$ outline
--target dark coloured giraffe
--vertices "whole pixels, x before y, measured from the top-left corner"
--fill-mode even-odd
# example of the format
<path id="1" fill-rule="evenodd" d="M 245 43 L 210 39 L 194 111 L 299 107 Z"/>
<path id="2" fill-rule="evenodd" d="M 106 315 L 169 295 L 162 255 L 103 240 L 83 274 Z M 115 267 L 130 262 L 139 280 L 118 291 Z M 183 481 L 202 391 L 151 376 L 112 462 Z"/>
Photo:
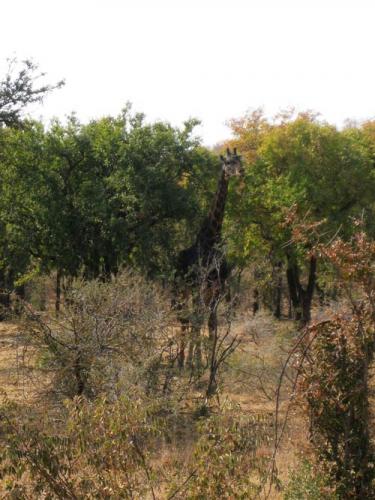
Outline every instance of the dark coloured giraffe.
<path id="1" fill-rule="evenodd" d="M 228 266 L 223 256 L 221 235 L 230 177 L 243 175 L 243 168 L 240 157 L 234 147 L 233 154 L 228 148 L 225 156 L 220 156 L 222 167 L 215 196 L 209 212 L 202 224 L 193 245 L 181 251 L 177 260 L 176 278 L 177 288 L 179 292 L 179 308 L 181 312 L 185 309 L 190 296 L 192 295 L 194 315 L 195 319 L 190 322 L 182 313 L 180 319 L 182 326 L 182 338 L 178 362 L 180 367 L 184 367 L 185 349 L 185 338 L 191 322 L 191 338 L 188 360 L 190 365 L 195 357 L 195 364 L 199 366 L 201 361 L 201 350 L 200 331 L 203 324 L 203 307 L 209 308 L 208 328 L 210 339 L 216 330 L 217 318 L 217 307 L 219 298 L 224 291 L 225 283 L 229 273 Z"/>

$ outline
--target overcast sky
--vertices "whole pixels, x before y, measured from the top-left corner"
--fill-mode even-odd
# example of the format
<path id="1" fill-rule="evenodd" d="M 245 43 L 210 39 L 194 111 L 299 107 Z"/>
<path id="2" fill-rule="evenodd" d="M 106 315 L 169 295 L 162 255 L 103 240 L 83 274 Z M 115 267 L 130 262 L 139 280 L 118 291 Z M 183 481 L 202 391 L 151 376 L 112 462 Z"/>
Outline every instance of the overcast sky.
<path id="1" fill-rule="evenodd" d="M 229 136 L 226 120 L 245 114 L 246 110 L 261 107 L 270 115 L 292 105 L 300 110 L 310 109 L 320 112 L 326 120 L 341 125 L 346 118 L 361 119 L 375 117 L 375 4 L 374 0 L 101 0 L 6 0 L 1 6 L 0 49 L 0 69 L 4 72 L 6 57 L 33 58 L 47 74 L 50 82 L 65 78 L 66 86 L 49 97 L 43 106 L 32 109 L 33 116 L 48 120 L 53 116 L 63 117 L 74 110 L 82 121 L 108 114 L 118 114 L 127 101 L 131 101 L 135 110 L 144 112 L 149 120 L 162 119 L 178 125 L 191 116 L 201 119 L 202 125 L 198 132 L 209 146 Z"/>

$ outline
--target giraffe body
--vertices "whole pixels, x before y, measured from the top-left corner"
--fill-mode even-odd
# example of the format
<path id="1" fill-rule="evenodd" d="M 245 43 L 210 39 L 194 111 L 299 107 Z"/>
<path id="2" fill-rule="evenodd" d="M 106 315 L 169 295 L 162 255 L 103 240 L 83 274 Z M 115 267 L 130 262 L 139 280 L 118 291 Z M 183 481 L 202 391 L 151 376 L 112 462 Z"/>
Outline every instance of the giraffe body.
<path id="1" fill-rule="evenodd" d="M 177 278 L 179 282 L 178 288 L 182 291 L 182 302 L 179 307 L 181 312 L 185 308 L 190 294 L 192 298 L 195 320 L 191 323 L 192 335 L 192 343 L 190 341 L 188 362 L 192 365 L 193 350 L 195 349 L 196 364 L 199 365 L 201 356 L 200 339 L 200 331 L 203 324 L 202 314 L 202 307 L 209 307 L 208 329 L 210 338 L 212 336 L 217 324 L 216 318 L 218 301 L 225 288 L 225 283 L 229 274 L 229 268 L 222 251 L 222 240 L 221 235 L 230 177 L 243 175 L 243 170 L 241 159 L 235 150 L 232 154 L 228 148 L 226 157 L 221 156 L 222 166 L 216 193 L 208 215 L 204 220 L 193 244 L 180 252 L 177 262 Z M 189 325 L 189 321 L 181 314 L 180 319 L 182 326 L 182 336 L 186 335 Z M 179 364 L 181 368 L 184 363 L 185 343 L 182 339 L 179 356 Z"/>

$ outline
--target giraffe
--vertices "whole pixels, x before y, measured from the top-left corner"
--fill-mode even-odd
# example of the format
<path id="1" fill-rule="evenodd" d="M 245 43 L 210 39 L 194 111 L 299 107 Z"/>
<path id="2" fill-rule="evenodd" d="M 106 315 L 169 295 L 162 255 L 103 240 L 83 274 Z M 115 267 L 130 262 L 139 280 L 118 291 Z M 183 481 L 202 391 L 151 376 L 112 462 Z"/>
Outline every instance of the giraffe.
<path id="1" fill-rule="evenodd" d="M 209 310 L 208 327 L 210 340 L 214 334 L 217 324 L 217 307 L 219 299 L 225 288 L 225 282 L 229 274 L 229 268 L 223 256 L 221 248 L 222 239 L 221 235 L 229 183 L 230 178 L 234 176 L 242 176 L 244 172 L 240 156 L 235 147 L 232 153 L 228 147 L 225 156 L 220 156 L 221 164 L 221 171 L 216 192 L 208 214 L 203 221 L 193 244 L 180 252 L 177 259 L 176 278 L 178 292 L 180 297 L 178 304 L 178 309 L 181 313 L 186 307 L 190 296 L 192 297 L 195 320 L 191 322 L 182 314 L 178 315 L 182 326 L 181 341 L 178 356 L 178 364 L 180 368 L 184 367 L 186 334 L 191 325 L 192 332 L 188 360 L 190 365 L 195 354 L 196 365 L 201 365 L 201 348 L 200 331 L 203 324 L 202 306 L 207 306 Z"/>

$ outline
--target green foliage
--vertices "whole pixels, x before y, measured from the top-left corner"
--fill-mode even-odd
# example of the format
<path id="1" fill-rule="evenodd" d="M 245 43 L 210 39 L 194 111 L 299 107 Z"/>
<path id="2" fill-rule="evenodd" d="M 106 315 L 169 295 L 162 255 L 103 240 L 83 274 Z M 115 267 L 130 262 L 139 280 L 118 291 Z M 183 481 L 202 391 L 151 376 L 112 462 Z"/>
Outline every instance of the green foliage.
<path id="1" fill-rule="evenodd" d="M 323 222 L 320 233 L 327 232 L 329 239 L 340 228 L 342 236 L 350 236 L 352 230 L 351 217 L 361 215 L 363 210 L 370 214 L 375 182 L 372 166 L 371 149 L 363 131 L 359 129 L 339 131 L 333 126 L 318 121 L 315 116 L 307 113 L 296 116 L 288 115 L 278 122 L 270 124 L 258 113 L 234 124 L 235 144 L 244 148 L 244 154 L 247 164 L 245 183 L 240 202 L 235 198 L 232 202 L 232 215 L 243 229 L 243 235 L 239 235 L 239 252 L 244 251 L 246 255 L 252 255 L 259 247 L 259 252 L 264 252 L 264 247 L 282 255 L 282 249 L 293 237 L 293 220 L 285 223 L 289 210 L 295 206 L 297 211 L 295 219 L 306 223 Z M 305 253 L 305 247 L 295 249 Z M 236 240 L 228 228 L 229 234 Z"/>
<path id="2" fill-rule="evenodd" d="M 0 219 L 0 238 L 2 242 L 0 256 L 0 268 L 5 276 L 0 285 L 12 289 L 14 282 L 29 274 L 34 267 L 44 271 L 57 270 L 64 276 L 77 276 L 81 274 L 88 278 L 110 275 L 126 264 L 137 266 L 150 275 L 169 275 L 173 267 L 173 258 L 181 236 L 189 237 L 205 203 L 206 191 L 218 162 L 192 135 L 195 121 L 188 122 L 181 130 L 162 122 L 146 125 L 141 115 L 131 113 L 129 106 L 116 118 L 108 117 L 83 125 L 72 115 L 65 126 L 56 120 L 46 132 L 38 122 L 24 122 L 22 129 L 4 129 L 0 135 Z"/>
<path id="3" fill-rule="evenodd" d="M 22 112 L 27 105 L 37 102 L 41 102 L 47 94 L 53 90 L 62 86 L 65 82 L 61 81 L 55 85 L 45 84 L 37 87 L 37 82 L 44 74 L 38 74 L 38 65 L 29 60 L 25 60 L 20 63 L 15 59 L 10 59 L 9 64 L 8 71 L 3 80 L 0 81 L 0 127 L 4 125 L 13 127 L 22 125 Z"/>
<path id="4" fill-rule="evenodd" d="M 337 495 L 331 491 L 333 489 L 329 487 L 329 479 L 326 477 L 307 460 L 303 460 L 296 470 L 291 471 L 287 485 L 283 496 L 284 500 L 338 500 Z"/>
<path id="5" fill-rule="evenodd" d="M 226 229 L 231 257 L 243 266 L 251 260 L 268 258 L 270 270 L 280 266 L 287 270 L 287 281 L 295 318 L 300 318 L 304 322 L 309 322 L 312 298 L 318 271 L 312 249 L 317 242 L 330 241 L 338 232 L 343 239 L 349 239 L 354 229 L 353 218 L 363 217 L 367 232 L 373 231 L 375 179 L 373 168 L 373 147 L 371 141 L 363 128 L 339 130 L 335 127 L 319 120 L 312 113 L 303 113 L 296 116 L 290 113 L 280 116 L 273 122 L 267 121 L 259 111 L 233 123 L 235 138 L 231 143 L 243 149 L 246 162 L 246 173 L 240 199 L 232 192 Z M 303 286 L 304 275 L 308 284 Z"/>

